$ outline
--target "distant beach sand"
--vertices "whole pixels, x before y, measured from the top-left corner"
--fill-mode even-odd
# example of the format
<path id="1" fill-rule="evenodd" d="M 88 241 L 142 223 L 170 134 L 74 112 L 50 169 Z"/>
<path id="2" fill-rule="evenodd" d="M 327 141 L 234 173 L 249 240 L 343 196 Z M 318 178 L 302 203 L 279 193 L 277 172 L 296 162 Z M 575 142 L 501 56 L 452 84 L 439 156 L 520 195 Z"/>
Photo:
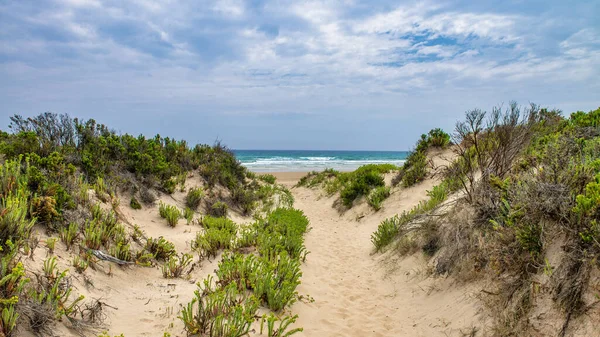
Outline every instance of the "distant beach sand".
<path id="1" fill-rule="evenodd" d="M 274 175 L 277 179 L 277 183 L 278 182 L 287 186 L 289 184 L 294 184 L 308 173 L 309 172 L 271 172 L 270 174 Z"/>

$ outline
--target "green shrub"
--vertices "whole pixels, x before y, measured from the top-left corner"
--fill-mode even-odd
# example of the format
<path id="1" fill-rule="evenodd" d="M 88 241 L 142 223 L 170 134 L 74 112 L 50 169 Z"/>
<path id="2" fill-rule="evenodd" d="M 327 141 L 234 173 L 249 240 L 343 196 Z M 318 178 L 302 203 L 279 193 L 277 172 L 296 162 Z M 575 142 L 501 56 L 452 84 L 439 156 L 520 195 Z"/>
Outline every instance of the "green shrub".
<path id="1" fill-rule="evenodd" d="M 376 251 L 379 251 L 391 243 L 398 236 L 401 221 L 398 215 L 391 218 L 384 219 L 378 227 L 377 231 L 371 235 L 371 241 L 375 247 Z"/>
<path id="2" fill-rule="evenodd" d="M 596 127 L 600 126 L 600 108 L 596 109 L 587 113 L 582 111 L 578 111 L 571 114 L 569 121 L 571 125 L 578 127 Z"/>
<path id="3" fill-rule="evenodd" d="M 69 250 L 73 245 L 77 239 L 79 231 L 79 227 L 76 223 L 72 222 L 66 227 L 64 227 L 60 230 L 59 235 L 61 239 L 66 246 L 66 249 Z"/>
<path id="4" fill-rule="evenodd" d="M 299 332 L 303 332 L 303 328 L 295 328 L 288 331 L 288 327 L 296 321 L 299 315 L 289 316 L 285 316 L 284 318 L 280 318 L 276 316 L 271 312 L 268 317 L 265 313 L 262 317 L 261 321 L 260 334 L 262 334 L 266 323 L 266 331 L 268 337 L 287 337 Z M 279 322 L 279 324 L 276 329 L 276 323 Z"/>
<path id="5" fill-rule="evenodd" d="M 188 207 L 186 207 L 183 213 L 183 216 L 186 220 L 188 225 L 192 223 L 193 219 L 195 214 L 193 210 Z"/>
<path id="6" fill-rule="evenodd" d="M 73 259 L 72 264 L 76 271 L 76 272 L 81 273 L 83 273 L 89 267 L 89 263 L 87 259 L 86 258 L 82 258 L 80 255 L 76 255 Z"/>
<path id="7" fill-rule="evenodd" d="M 148 238 L 146 244 L 144 248 L 147 251 L 151 253 L 156 260 L 166 260 L 177 253 L 173 244 L 165 239 L 161 235 L 158 239 Z"/>
<path id="8" fill-rule="evenodd" d="M 258 225 L 257 248 L 261 255 L 265 256 L 274 257 L 279 255 L 284 252 L 295 259 L 305 259 L 307 252 L 303 243 L 304 242 L 303 235 L 308 229 L 309 221 L 302 211 L 288 208 L 279 208 L 268 215 L 264 222 Z"/>
<path id="9" fill-rule="evenodd" d="M 174 227 L 177 225 L 179 219 L 182 215 L 179 209 L 175 206 L 166 204 L 161 202 L 159 206 L 159 213 L 161 217 L 166 219 L 169 226 Z"/>
<path id="10" fill-rule="evenodd" d="M 232 195 L 232 199 L 233 203 L 239 207 L 243 214 L 247 215 L 251 213 L 254 209 L 256 205 L 257 197 L 255 193 L 251 190 L 246 189 L 242 187 L 238 187 L 231 190 Z"/>
<path id="11" fill-rule="evenodd" d="M 44 276 L 38 279 L 38 283 L 36 287 L 30 291 L 30 298 L 42 306 L 49 306 L 53 312 L 57 320 L 63 316 L 72 317 L 79 312 L 76 309 L 79 302 L 83 300 L 85 296 L 81 295 L 72 301 L 70 299 L 73 288 L 64 280 L 67 276 L 67 270 L 60 272 L 56 266 L 56 258 L 52 257 L 44 261 Z"/>
<path id="12" fill-rule="evenodd" d="M 204 195 L 204 191 L 200 188 L 193 188 L 191 189 L 190 189 L 186 197 L 186 206 L 193 210 L 196 210 L 200 204 L 201 201 Z"/>
<path id="13" fill-rule="evenodd" d="M 121 241 L 116 243 L 111 247 L 110 251 L 109 251 L 112 256 L 124 261 L 132 261 L 133 259 L 130 246 L 129 244 L 123 241 Z"/>
<path id="14" fill-rule="evenodd" d="M 27 215 L 29 209 L 28 198 L 30 194 L 26 187 L 27 185 L 27 176 L 21 173 L 20 161 L 8 161 L 0 166 L 0 191 L 3 196 L 0 201 L 0 248 L 5 246 L 6 242 L 11 241 L 19 246 L 21 242 L 29 237 L 32 228 L 35 222 L 33 219 L 28 219 Z"/>
<path id="15" fill-rule="evenodd" d="M 276 178 L 274 175 L 270 174 L 263 174 L 258 176 L 258 179 L 265 182 L 269 184 L 275 184 L 276 180 Z"/>
<path id="16" fill-rule="evenodd" d="M 347 207 L 351 207 L 355 199 L 364 195 L 368 195 L 371 190 L 376 187 L 384 186 L 384 180 L 380 173 L 374 170 L 373 171 L 363 170 L 355 171 L 350 183 L 342 189 L 340 194 L 343 204 Z"/>
<path id="17" fill-rule="evenodd" d="M 57 240 L 57 238 L 53 237 L 49 237 L 46 241 L 46 245 L 49 254 L 53 254 L 55 249 L 55 245 Z"/>
<path id="18" fill-rule="evenodd" d="M 313 171 L 301 178 L 295 186 L 298 187 L 304 186 L 305 187 L 312 187 L 317 186 L 329 180 L 337 177 L 341 174 L 339 171 L 329 168 L 321 172 Z"/>
<path id="19" fill-rule="evenodd" d="M 436 128 L 429 131 L 428 136 L 427 134 L 428 140 L 428 145 L 434 147 L 443 148 L 447 147 L 450 143 L 450 135 L 445 132 L 441 129 L 440 128 Z"/>
<path id="20" fill-rule="evenodd" d="M 217 218 L 206 216 L 202 219 L 201 224 L 205 229 L 205 231 L 197 233 L 196 239 L 192 243 L 192 248 L 198 252 L 203 256 L 208 257 L 212 257 L 216 256 L 217 252 L 222 249 L 232 249 L 234 244 L 237 232 L 237 225 L 232 220 L 225 218 Z"/>
<path id="21" fill-rule="evenodd" d="M 271 259 L 264 258 L 260 260 L 250 277 L 250 282 L 256 296 L 270 309 L 276 312 L 281 311 L 283 308 L 292 304 L 296 301 L 297 297 L 296 287 L 300 284 L 299 280 L 302 274 L 298 260 L 291 258 L 284 252 L 283 252 L 275 258 Z"/>
<path id="22" fill-rule="evenodd" d="M 402 180 L 403 186 L 408 187 L 412 186 L 422 181 L 426 178 L 427 172 L 427 158 L 424 152 L 413 152 L 408 158 L 404 165 L 402 172 Z"/>
<path id="23" fill-rule="evenodd" d="M 400 232 L 401 228 L 413 221 L 417 216 L 429 212 L 434 209 L 447 199 L 450 192 L 448 182 L 444 181 L 441 184 L 434 186 L 432 190 L 427 192 L 429 199 L 424 200 L 408 211 L 404 211 L 401 215 L 395 215 L 394 217 L 383 220 L 378 227 L 377 231 L 371 235 L 371 240 L 377 252 L 380 251 L 392 242 L 393 242 Z"/>
<path id="24" fill-rule="evenodd" d="M 192 255 L 182 253 L 180 258 L 174 256 L 170 256 L 163 266 L 162 269 L 162 273 L 164 278 L 177 278 L 181 276 L 186 268 L 191 264 L 192 260 Z"/>
<path id="25" fill-rule="evenodd" d="M 382 206 L 382 202 L 390 195 L 390 188 L 385 186 L 381 186 L 376 188 L 369 194 L 368 200 L 368 204 L 373 208 L 376 210 L 380 210 Z"/>
<path id="26" fill-rule="evenodd" d="M 132 195 L 130 202 L 130 207 L 133 209 L 138 210 L 142 208 L 142 207 L 138 200 L 133 196 Z"/>
<path id="27" fill-rule="evenodd" d="M 220 201 L 209 201 L 207 204 L 207 211 L 210 216 L 217 217 L 223 217 L 227 216 L 228 206 L 224 202 Z"/>
<path id="28" fill-rule="evenodd" d="M 179 317 L 183 321 L 186 332 L 190 335 L 208 335 L 217 337 L 242 336 L 247 335 L 254 320 L 254 316 L 258 308 L 258 301 L 252 296 L 243 302 L 239 300 L 240 295 L 235 284 L 230 284 L 226 287 L 216 288 L 212 285 L 212 279 L 209 278 L 204 281 L 204 287 L 199 285 L 199 289 L 195 291 L 195 296 L 191 302 L 183 308 Z"/>
<path id="29" fill-rule="evenodd" d="M 327 195 L 333 195 L 339 191 L 342 202 L 346 207 L 352 207 L 353 201 L 362 196 L 368 196 L 372 189 L 380 186 L 384 186 L 384 179 L 382 175 L 391 171 L 398 170 L 397 166 L 390 164 L 369 164 L 360 167 L 355 171 L 341 173 L 332 169 L 328 169 L 322 172 L 312 172 L 300 179 L 296 186 L 312 187 L 322 185 Z"/>

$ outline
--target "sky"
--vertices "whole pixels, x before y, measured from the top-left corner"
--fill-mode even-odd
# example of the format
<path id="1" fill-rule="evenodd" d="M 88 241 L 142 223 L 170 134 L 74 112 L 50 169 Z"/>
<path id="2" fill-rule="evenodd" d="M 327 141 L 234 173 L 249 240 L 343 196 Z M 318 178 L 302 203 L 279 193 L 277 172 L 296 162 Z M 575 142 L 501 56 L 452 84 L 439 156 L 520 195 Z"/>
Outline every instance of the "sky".
<path id="1" fill-rule="evenodd" d="M 533 102 L 545 107 L 561 109 L 566 115 L 577 110 L 588 111 L 600 107 L 600 2 L 555 0 L 459 1 L 403 1 L 363 0 L 319 1 L 257 0 L 129 1 L 69 0 L 0 0 L 0 129 L 6 129 L 11 115 L 33 116 L 48 111 L 97 120 L 123 133 L 170 136 L 196 144 L 220 141 L 234 149 L 410 150 L 420 134 L 438 126 L 450 132 L 468 109 L 488 109 L 514 100 L 525 106 Z"/>

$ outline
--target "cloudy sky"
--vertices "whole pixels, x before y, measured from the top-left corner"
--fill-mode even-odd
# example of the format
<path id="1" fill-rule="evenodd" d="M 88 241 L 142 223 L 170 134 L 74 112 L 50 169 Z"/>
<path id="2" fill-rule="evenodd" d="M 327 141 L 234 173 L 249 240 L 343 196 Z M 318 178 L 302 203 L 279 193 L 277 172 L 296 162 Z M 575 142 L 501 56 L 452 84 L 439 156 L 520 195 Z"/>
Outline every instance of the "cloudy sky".
<path id="1" fill-rule="evenodd" d="M 88 0 L 1 0 L 0 9 L 0 128 L 6 128 L 10 114 L 30 116 L 49 111 L 98 120 L 124 133 L 171 136 L 193 142 L 212 143 L 216 138 L 236 149 L 358 149 L 409 150 L 420 133 L 439 126 L 449 131 L 466 110 L 478 107 L 486 110 L 514 99 L 523 105 L 532 102 L 569 113 L 576 110 L 591 110 L 600 106 L 600 5 L 597 1 L 534 0 L 480 1 L 422 1 L 410 2 L 375 0 L 311 1 L 268 0 L 112 1 Z"/>

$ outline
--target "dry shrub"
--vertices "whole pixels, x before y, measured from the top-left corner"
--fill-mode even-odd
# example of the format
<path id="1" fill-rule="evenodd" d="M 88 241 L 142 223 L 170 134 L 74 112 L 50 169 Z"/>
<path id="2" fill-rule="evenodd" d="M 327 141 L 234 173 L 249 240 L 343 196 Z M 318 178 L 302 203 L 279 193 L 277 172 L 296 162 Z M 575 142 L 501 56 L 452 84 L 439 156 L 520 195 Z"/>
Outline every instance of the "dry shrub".
<path id="1" fill-rule="evenodd" d="M 566 254 L 557 269 L 552 275 L 553 293 L 553 299 L 561 308 L 565 312 L 566 317 L 561 330 L 560 336 L 564 336 L 568 330 L 571 319 L 580 315 L 585 311 L 586 304 L 582 298 L 588 287 L 593 264 L 594 257 L 587 257 L 585 252 L 577 251 L 570 254 Z"/>
<path id="2" fill-rule="evenodd" d="M 53 331 L 52 326 L 55 320 L 55 314 L 53 308 L 47 303 L 42 304 L 34 300 L 28 299 L 21 305 L 19 309 L 24 316 L 28 318 L 29 326 L 32 332 L 39 336 L 51 336 Z"/>
<path id="3" fill-rule="evenodd" d="M 140 199 L 143 203 L 147 205 L 151 205 L 156 201 L 156 197 L 152 191 L 146 187 L 142 187 L 139 192 Z"/>
<path id="4" fill-rule="evenodd" d="M 400 256 L 404 256 L 411 255 L 415 253 L 419 250 L 419 245 L 417 241 L 411 236 L 413 235 L 404 235 L 397 241 L 395 246 L 395 250 Z"/>
<path id="5" fill-rule="evenodd" d="M 448 213 L 444 223 L 439 227 L 439 237 L 441 249 L 435 258 L 434 265 L 434 272 L 440 275 L 449 274 L 453 274 L 457 279 L 466 281 L 473 278 L 475 274 L 482 270 L 487 264 L 487 257 L 482 253 L 481 246 L 484 244 L 482 231 L 475 225 L 471 215 L 473 211 L 471 207 L 467 203 L 461 202 L 455 205 Z"/>

